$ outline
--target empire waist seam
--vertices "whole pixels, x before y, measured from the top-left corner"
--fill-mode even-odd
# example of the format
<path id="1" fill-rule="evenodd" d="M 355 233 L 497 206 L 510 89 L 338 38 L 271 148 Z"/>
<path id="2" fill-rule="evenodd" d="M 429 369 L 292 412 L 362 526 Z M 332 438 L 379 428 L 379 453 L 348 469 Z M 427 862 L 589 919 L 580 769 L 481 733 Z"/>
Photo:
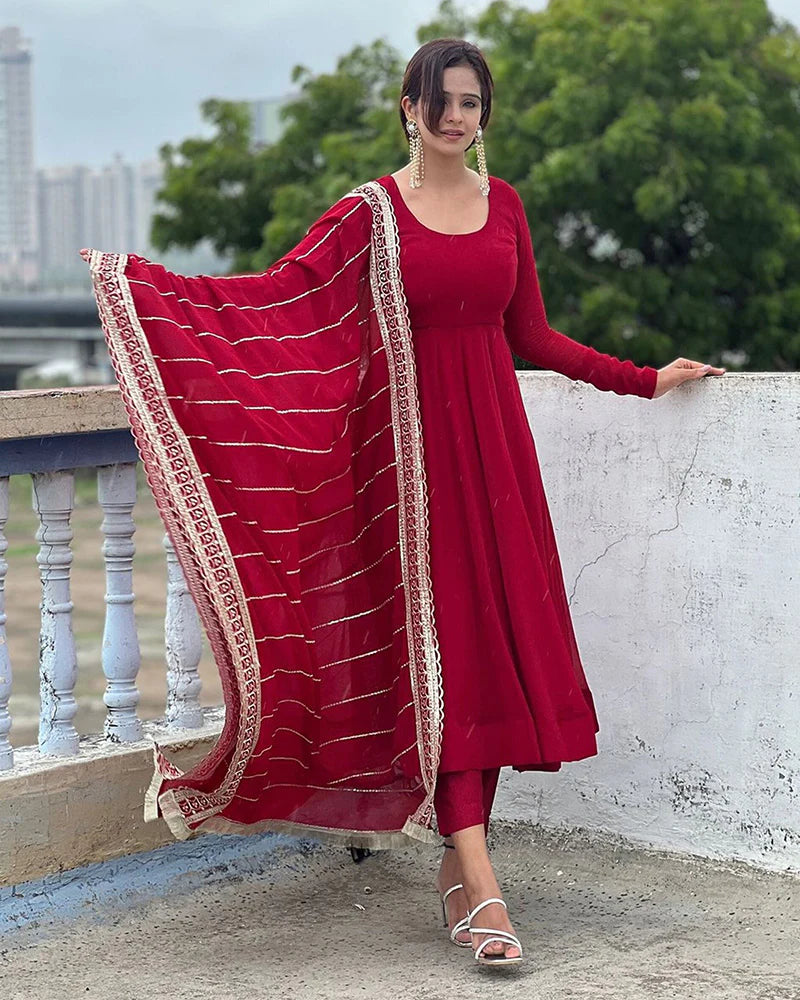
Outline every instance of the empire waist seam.
<path id="1" fill-rule="evenodd" d="M 466 328 L 479 327 L 489 329 L 504 331 L 504 325 L 501 323 L 495 323 L 477 322 L 475 323 L 463 323 L 443 325 L 437 324 L 419 324 L 411 323 L 412 330 L 430 329 L 451 330 L 456 330 Z"/>

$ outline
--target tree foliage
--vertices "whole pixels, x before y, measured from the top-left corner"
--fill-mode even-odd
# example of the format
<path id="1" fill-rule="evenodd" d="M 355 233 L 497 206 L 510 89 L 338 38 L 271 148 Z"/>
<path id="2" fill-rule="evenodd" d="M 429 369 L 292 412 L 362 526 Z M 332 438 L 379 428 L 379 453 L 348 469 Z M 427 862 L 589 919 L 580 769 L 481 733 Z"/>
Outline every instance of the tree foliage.
<path id="1" fill-rule="evenodd" d="M 176 148 L 168 144 L 159 151 L 165 170 L 165 184 L 158 197 L 165 207 L 154 219 L 153 244 L 164 251 L 172 246 L 191 247 L 205 237 L 210 239 L 218 253 L 233 254 L 233 271 L 262 270 L 301 239 L 311 222 L 343 194 L 357 184 L 401 164 L 406 150 L 395 107 L 397 84 L 404 66 L 399 54 L 382 39 L 369 46 L 358 46 L 339 60 L 334 73 L 314 75 L 304 66 L 295 66 L 291 77 L 300 94 L 283 108 L 284 130 L 280 140 L 263 148 L 252 148 L 250 119 L 245 105 L 211 99 L 202 105 L 203 117 L 215 131 L 210 139 L 187 139 Z"/>
<path id="2" fill-rule="evenodd" d="M 679 354 L 756 369 L 795 370 L 800 360 L 800 43 L 796 29 L 772 17 L 764 0 L 551 0 L 547 9 L 537 13 L 498 0 L 473 19 L 445 0 L 432 23 L 419 28 L 418 40 L 455 34 L 476 41 L 487 55 L 495 81 L 494 111 L 485 135 L 490 171 L 514 184 L 526 204 L 550 322 L 576 339 L 641 363 L 662 364 Z M 404 61 L 383 39 L 343 56 L 333 73 L 315 76 L 300 66 L 293 73 L 301 95 L 285 109 L 286 129 L 280 141 L 262 150 L 251 150 L 246 115 L 239 106 L 207 101 L 203 112 L 216 131 L 211 140 L 190 139 L 161 151 L 168 171 L 162 198 L 169 210 L 155 219 L 154 238 L 163 249 L 210 237 L 218 251 L 234 253 L 234 269 L 263 268 L 300 240 L 310 222 L 351 186 L 399 167 L 408 154 L 396 108 Z"/>

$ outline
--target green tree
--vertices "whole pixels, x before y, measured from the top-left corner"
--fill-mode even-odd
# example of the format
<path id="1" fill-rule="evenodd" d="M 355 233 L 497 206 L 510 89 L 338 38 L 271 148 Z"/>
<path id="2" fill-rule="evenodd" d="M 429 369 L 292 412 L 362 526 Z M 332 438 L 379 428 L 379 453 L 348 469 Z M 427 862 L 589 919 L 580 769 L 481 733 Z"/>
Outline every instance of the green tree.
<path id="1" fill-rule="evenodd" d="M 680 354 L 756 369 L 796 369 L 800 360 L 800 43 L 796 29 L 773 18 L 763 0 L 554 0 L 538 13 L 498 0 L 473 19 L 445 0 L 430 23 L 419 28 L 418 40 L 455 34 L 478 42 L 488 57 L 496 84 L 493 116 L 485 135 L 490 170 L 516 186 L 526 205 L 550 322 L 571 336 L 604 351 L 659 365 Z M 343 56 L 333 73 L 315 76 L 302 66 L 292 72 L 301 94 L 285 109 L 286 128 L 280 141 L 262 150 L 252 150 L 246 111 L 228 102 L 206 101 L 203 112 L 216 131 L 214 137 L 162 148 L 166 178 L 153 238 L 158 247 L 189 246 L 208 236 L 218 251 L 234 254 L 234 270 L 263 269 L 300 239 L 310 222 L 353 185 L 398 168 L 408 155 L 396 108 L 404 61 L 383 39 Z"/>
<path id="2" fill-rule="evenodd" d="M 551 324 L 599 349 L 660 364 L 679 353 L 713 360 L 743 354 L 748 368 L 796 369 L 800 358 L 800 41 L 794 28 L 771 17 L 764 0 L 552 0 L 546 11 L 531 14 L 504 2 L 493 3 L 477 22 L 495 78 L 498 109 L 486 134 L 492 169 L 515 183 L 526 204 Z"/>
<path id="3" fill-rule="evenodd" d="M 158 197 L 163 207 L 154 218 L 152 240 L 161 251 L 176 246 L 190 248 L 208 237 L 218 253 L 233 254 L 233 272 L 264 269 L 301 239 L 310 223 L 343 194 L 366 178 L 382 174 L 390 163 L 401 164 L 405 146 L 394 102 L 403 64 L 397 52 L 381 39 L 368 46 L 358 46 L 339 60 L 334 73 L 314 75 L 304 66 L 295 66 L 291 78 L 300 94 L 283 108 L 284 132 L 278 141 L 260 149 L 253 148 L 249 114 L 244 104 L 212 99 L 202 105 L 203 118 L 214 128 L 210 138 L 184 140 L 177 148 L 168 143 L 159 150 L 165 170 L 165 183 Z"/>
<path id="4" fill-rule="evenodd" d="M 177 146 L 165 143 L 159 152 L 164 169 L 164 183 L 158 195 L 162 208 L 154 215 L 151 237 L 154 246 L 164 251 L 173 247 L 191 248 L 204 239 L 209 239 L 219 254 L 234 254 L 234 267 L 246 266 L 248 256 L 261 246 L 263 217 L 257 195 L 266 165 L 263 156 L 252 151 L 250 144 L 250 118 L 246 106 L 210 98 L 202 104 L 203 119 L 215 128 L 212 138 L 187 138 Z"/>
<path id="5" fill-rule="evenodd" d="M 381 39 L 368 46 L 358 46 L 339 60 L 334 73 L 314 76 L 306 67 L 294 67 L 293 81 L 301 84 L 301 95 L 284 109 L 285 129 L 279 141 L 270 148 L 270 154 L 285 170 L 283 181 L 274 191 L 262 232 L 263 244 L 252 260 L 254 268 L 265 268 L 299 241 L 310 223 L 346 192 L 369 178 L 383 174 L 389 164 L 402 162 L 404 147 L 395 105 L 398 80 L 402 77 L 403 63 L 397 51 Z"/>

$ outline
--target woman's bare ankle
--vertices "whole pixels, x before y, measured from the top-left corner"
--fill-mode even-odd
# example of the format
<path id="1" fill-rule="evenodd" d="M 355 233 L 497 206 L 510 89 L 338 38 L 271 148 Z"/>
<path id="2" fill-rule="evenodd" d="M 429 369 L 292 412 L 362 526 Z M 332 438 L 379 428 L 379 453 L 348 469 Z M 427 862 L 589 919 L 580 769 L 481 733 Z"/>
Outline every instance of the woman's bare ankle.
<path id="1" fill-rule="evenodd" d="M 499 895 L 499 888 L 485 841 L 485 831 L 481 825 L 454 832 L 452 839 L 456 846 L 456 852 L 446 851 L 447 854 L 456 853 L 460 864 L 460 880 L 464 885 L 470 909 L 489 896 Z"/>

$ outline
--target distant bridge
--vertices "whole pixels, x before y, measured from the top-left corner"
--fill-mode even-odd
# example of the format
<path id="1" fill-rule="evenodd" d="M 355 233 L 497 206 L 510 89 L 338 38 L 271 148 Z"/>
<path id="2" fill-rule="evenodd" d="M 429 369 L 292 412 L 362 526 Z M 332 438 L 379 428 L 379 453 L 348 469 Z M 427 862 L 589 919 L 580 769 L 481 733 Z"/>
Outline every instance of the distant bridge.
<path id="1" fill-rule="evenodd" d="M 109 361 L 94 299 L 90 296 L 43 297 L 0 297 L 0 390 L 17 388 L 19 373 L 25 369 L 47 361 L 62 360 L 74 362 L 82 369 L 100 369 L 110 373 Z"/>

